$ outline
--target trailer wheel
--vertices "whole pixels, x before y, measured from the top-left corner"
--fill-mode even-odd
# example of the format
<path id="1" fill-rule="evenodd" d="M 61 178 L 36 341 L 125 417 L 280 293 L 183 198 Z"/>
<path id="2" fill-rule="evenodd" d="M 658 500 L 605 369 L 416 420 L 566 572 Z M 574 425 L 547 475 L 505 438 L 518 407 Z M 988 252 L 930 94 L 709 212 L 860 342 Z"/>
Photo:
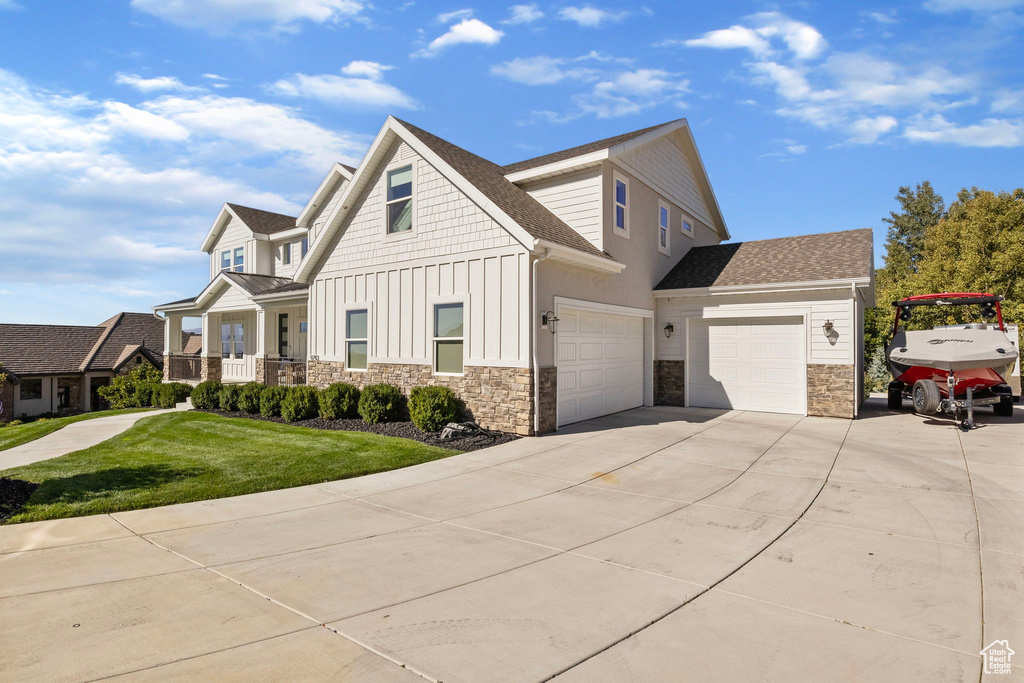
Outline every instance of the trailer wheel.
<path id="1" fill-rule="evenodd" d="M 1001 397 L 1000 403 L 993 404 L 994 415 L 1002 417 L 1012 417 L 1014 409 L 1013 397 L 1005 395 Z"/>
<path id="2" fill-rule="evenodd" d="M 934 381 L 926 379 L 922 379 L 915 382 L 912 393 L 915 412 L 925 415 L 930 415 L 938 413 L 941 397 L 938 386 Z"/>
<path id="3" fill-rule="evenodd" d="M 894 387 L 890 384 L 888 391 L 888 397 L 887 401 L 889 410 L 902 410 L 903 400 L 902 385 L 899 387 Z"/>

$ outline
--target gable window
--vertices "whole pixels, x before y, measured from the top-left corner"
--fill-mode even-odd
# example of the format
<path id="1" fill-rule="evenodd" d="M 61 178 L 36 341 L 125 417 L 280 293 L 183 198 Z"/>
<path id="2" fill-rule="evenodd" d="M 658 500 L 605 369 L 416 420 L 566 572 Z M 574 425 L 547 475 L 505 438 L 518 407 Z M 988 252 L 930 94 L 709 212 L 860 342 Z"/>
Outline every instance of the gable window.
<path id="1" fill-rule="evenodd" d="M 413 230 L 412 217 L 412 195 L 413 167 L 410 165 L 387 172 L 387 194 L 386 207 L 388 234 L 394 234 L 406 232 Z"/>
<path id="2" fill-rule="evenodd" d="M 301 240 L 301 258 L 305 257 L 308 251 L 308 237 L 303 237 Z"/>
<path id="3" fill-rule="evenodd" d="M 42 398 L 42 378 L 36 378 L 34 379 L 22 379 L 19 385 L 19 400 L 37 400 Z"/>
<path id="4" fill-rule="evenodd" d="M 284 243 L 281 248 L 281 256 L 282 264 L 287 265 L 291 263 L 292 243 Z"/>
<path id="5" fill-rule="evenodd" d="M 438 304 L 434 306 L 434 350 L 435 372 L 442 374 L 463 374 L 464 348 L 463 315 L 464 304 L 460 303 Z"/>
<path id="6" fill-rule="evenodd" d="M 221 270 L 230 270 L 232 265 L 231 254 L 231 250 L 226 250 L 221 252 Z"/>
<path id="7" fill-rule="evenodd" d="M 694 232 L 692 222 L 687 216 L 683 216 L 681 220 L 681 232 L 687 235 L 692 238 L 694 236 Z"/>
<path id="8" fill-rule="evenodd" d="M 659 252 L 666 255 L 670 255 L 670 210 L 668 205 L 663 201 L 659 199 L 658 214 L 658 248 Z"/>
<path id="9" fill-rule="evenodd" d="M 244 323 L 222 323 L 221 331 L 222 359 L 242 359 L 244 352 Z"/>
<path id="10" fill-rule="evenodd" d="M 288 314 L 279 314 L 278 319 L 278 355 L 283 358 L 289 355 L 288 350 Z"/>
<path id="11" fill-rule="evenodd" d="M 625 178 L 615 173 L 613 179 L 614 190 L 613 199 L 614 216 L 613 231 L 622 236 L 629 237 L 628 196 L 628 184 Z"/>
<path id="12" fill-rule="evenodd" d="M 368 346 L 368 309 L 359 309 L 346 311 L 346 369 L 355 370 L 365 370 L 367 366 Z"/>
<path id="13" fill-rule="evenodd" d="M 244 247 L 239 247 L 234 249 L 233 262 L 233 270 L 236 272 L 244 272 Z"/>

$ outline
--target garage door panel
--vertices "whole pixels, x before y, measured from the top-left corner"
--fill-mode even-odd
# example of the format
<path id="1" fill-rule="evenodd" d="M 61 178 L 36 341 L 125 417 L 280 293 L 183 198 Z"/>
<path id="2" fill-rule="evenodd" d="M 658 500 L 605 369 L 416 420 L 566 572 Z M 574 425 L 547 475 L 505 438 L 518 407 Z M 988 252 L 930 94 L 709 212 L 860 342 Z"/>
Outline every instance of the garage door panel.
<path id="1" fill-rule="evenodd" d="M 559 312 L 560 320 L 573 320 L 576 324 L 567 326 L 560 323 L 558 330 L 558 423 L 562 425 L 643 405 L 643 319 L 635 317 L 593 313 Z"/>

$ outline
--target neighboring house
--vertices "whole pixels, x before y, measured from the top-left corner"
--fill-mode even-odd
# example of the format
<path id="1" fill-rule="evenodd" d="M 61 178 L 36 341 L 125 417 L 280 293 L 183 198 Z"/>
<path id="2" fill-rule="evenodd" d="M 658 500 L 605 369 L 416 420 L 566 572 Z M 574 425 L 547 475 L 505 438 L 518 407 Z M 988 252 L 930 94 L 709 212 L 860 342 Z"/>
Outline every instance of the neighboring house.
<path id="1" fill-rule="evenodd" d="M 101 409 L 104 405 L 97 392 L 99 388 L 108 384 L 113 376 L 126 372 L 145 363 L 161 369 L 164 349 L 165 321 L 153 314 L 122 312 L 96 326 L 0 324 L 0 372 L 8 374 L 8 380 L 0 386 L 0 421 L 49 413 L 72 413 Z"/>
<path id="2" fill-rule="evenodd" d="M 176 369 L 226 381 L 304 382 L 322 386 L 341 380 L 359 385 L 387 381 L 407 390 L 422 384 L 446 384 L 459 394 L 471 416 L 485 426 L 527 435 L 636 406 L 660 403 L 854 417 L 861 401 L 863 311 L 874 299 L 870 229 L 718 246 L 730 236 L 686 121 L 682 119 L 506 166 L 497 165 L 401 120 L 388 118 L 357 170 L 336 165 L 297 219 L 225 204 L 202 247 L 211 257 L 211 283 L 195 298 L 156 307 L 168 317 L 168 377 L 177 379 Z M 177 345 L 183 317 L 203 317 L 203 353 L 196 359 Z"/>

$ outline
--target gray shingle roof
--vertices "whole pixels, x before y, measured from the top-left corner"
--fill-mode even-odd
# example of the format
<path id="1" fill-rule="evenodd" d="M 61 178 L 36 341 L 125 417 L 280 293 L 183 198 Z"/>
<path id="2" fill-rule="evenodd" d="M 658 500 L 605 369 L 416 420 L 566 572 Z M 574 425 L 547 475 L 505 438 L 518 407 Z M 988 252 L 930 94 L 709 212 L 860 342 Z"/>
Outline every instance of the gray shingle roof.
<path id="1" fill-rule="evenodd" d="M 521 188 L 507 180 L 501 167 L 404 121 L 398 121 L 468 181 L 533 237 L 593 255 L 610 258 L 551 212 Z"/>
<path id="2" fill-rule="evenodd" d="M 149 313 L 141 313 L 123 312 L 100 325 L 106 329 L 106 333 L 101 339 L 84 370 L 102 370 L 116 368 L 122 352 L 127 345 L 141 345 L 157 358 L 162 358 L 164 347 L 164 319 Z"/>
<path id="3" fill-rule="evenodd" d="M 675 122 L 678 119 L 653 126 L 607 138 L 582 145 L 513 163 L 502 167 L 503 174 L 509 174 L 569 159 L 616 146 L 623 143 L 641 136 Z"/>
<path id="4" fill-rule="evenodd" d="M 716 286 L 768 284 L 772 283 L 817 281 L 866 277 L 870 276 L 872 265 L 872 229 L 860 229 L 847 231 L 698 247 L 691 249 L 654 289 L 659 290 L 697 288 Z"/>
<path id="5" fill-rule="evenodd" d="M 296 217 L 280 214 L 229 203 L 227 204 L 252 232 L 263 234 L 271 234 L 282 231 L 296 228 Z"/>

